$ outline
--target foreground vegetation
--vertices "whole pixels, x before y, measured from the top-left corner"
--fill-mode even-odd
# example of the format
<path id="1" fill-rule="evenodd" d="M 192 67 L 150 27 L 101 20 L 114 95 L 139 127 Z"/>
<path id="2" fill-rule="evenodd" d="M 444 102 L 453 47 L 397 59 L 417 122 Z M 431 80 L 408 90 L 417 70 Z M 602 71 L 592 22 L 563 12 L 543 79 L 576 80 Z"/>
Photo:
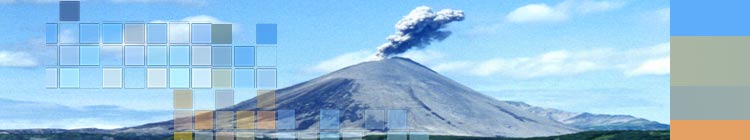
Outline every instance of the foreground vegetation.
<path id="1" fill-rule="evenodd" d="M 447 136 L 430 136 L 430 140 L 668 140 L 670 135 L 669 130 L 665 130 L 661 131 L 590 131 L 558 136 L 526 138 L 499 138 L 477 137 Z M 101 134 L 79 133 L 57 133 L 55 134 L 0 134 L 0 140 L 28 140 L 33 139 L 56 140 L 172 140 L 172 135 L 155 135 L 141 136 L 133 134 Z M 387 138 L 382 135 L 373 135 L 365 137 L 366 140 L 384 140 Z"/>

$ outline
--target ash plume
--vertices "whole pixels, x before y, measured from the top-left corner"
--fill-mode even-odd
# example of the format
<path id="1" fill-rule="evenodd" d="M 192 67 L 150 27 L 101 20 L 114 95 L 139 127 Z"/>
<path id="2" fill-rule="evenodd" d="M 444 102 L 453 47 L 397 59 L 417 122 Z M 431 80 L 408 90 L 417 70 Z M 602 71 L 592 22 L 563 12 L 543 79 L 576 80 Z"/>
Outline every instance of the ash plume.
<path id="1" fill-rule="evenodd" d="M 387 37 L 388 42 L 385 43 L 379 46 L 376 56 L 382 60 L 391 56 L 403 53 L 410 49 L 415 47 L 419 48 L 423 48 L 428 45 L 434 40 L 441 41 L 449 36 L 452 32 L 441 30 L 447 24 L 456 21 L 462 21 L 464 18 L 464 14 L 462 10 L 444 9 L 437 12 L 433 12 L 430 7 L 424 6 L 420 6 L 411 11 L 411 12 L 395 24 L 396 33 Z"/>

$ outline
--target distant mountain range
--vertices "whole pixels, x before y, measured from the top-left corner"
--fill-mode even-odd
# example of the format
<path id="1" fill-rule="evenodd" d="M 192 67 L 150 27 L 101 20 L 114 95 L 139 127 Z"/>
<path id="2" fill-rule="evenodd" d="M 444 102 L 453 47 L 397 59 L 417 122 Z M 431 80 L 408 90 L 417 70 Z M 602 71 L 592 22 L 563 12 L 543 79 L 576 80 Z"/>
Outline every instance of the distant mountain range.
<path id="1" fill-rule="evenodd" d="M 511 104 L 529 112 L 558 121 L 564 124 L 578 128 L 582 130 L 667 130 L 671 129 L 669 125 L 628 115 L 617 115 L 597 114 L 593 114 L 584 112 L 580 113 L 572 112 L 568 112 L 556 109 L 533 106 L 522 102 L 512 101 L 503 101 L 509 104 Z"/>
<path id="2" fill-rule="evenodd" d="M 366 121 L 365 110 L 408 109 L 408 129 L 426 131 L 433 135 L 472 136 L 493 137 L 531 137 L 561 135 L 590 130 L 656 130 L 669 129 L 668 125 L 626 115 L 602 115 L 586 113 L 575 113 L 552 109 L 532 106 L 522 102 L 500 101 L 475 91 L 435 72 L 424 66 L 409 59 L 397 57 L 378 61 L 365 62 L 347 67 L 308 81 L 284 88 L 276 91 L 276 109 L 296 110 L 296 130 L 305 131 L 318 131 L 320 123 L 320 110 L 327 109 L 341 110 L 340 124 L 342 129 L 375 132 L 383 132 L 389 129 L 372 130 L 364 128 Z M 67 130 L 70 131 L 89 131 L 96 133 L 170 134 L 173 129 L 173 120 L 132 127 L 109 130 L 89 129 Z M 257 100 L 253 98 L 242 102 L 232 107 L 219 110 L 254 110 Z M 61 131 L 56 129 L 42 129 L 38 130 L 5 130 L 0 133 L 40 133 Z"/>

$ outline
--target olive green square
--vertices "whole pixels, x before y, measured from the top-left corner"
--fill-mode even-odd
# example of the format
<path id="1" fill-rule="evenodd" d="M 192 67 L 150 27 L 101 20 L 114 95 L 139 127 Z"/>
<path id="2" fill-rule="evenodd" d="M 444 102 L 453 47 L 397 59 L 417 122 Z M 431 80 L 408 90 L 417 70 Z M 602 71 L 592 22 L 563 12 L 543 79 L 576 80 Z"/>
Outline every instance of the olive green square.
<path id="1" fill-rule="evenodd" d="M 230 24 L 212 24 L 211 29 L 212 34 L 211 32 L 212 43 L 215 44 L 232 44 L 232 25 Z"/>

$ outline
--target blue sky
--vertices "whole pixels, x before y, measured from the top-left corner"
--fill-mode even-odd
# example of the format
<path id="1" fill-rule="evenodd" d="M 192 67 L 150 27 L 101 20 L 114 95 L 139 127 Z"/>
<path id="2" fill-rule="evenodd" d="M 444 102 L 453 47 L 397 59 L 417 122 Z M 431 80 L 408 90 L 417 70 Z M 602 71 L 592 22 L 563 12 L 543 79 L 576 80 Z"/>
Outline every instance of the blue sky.
<path id="1" fill-rule="evenodd" d="M 451 23 L 447 29 L 454 33 L 443 42 L 435 42 L 423 49 L 409 51 L 401 56 L 411 58 L 467 86 L 501 100 L 523 101 L 533 105 L 579 112 L 632 115 L 669 124 L 669 1 L 636 0 L 616 1 L 573 0 L 513 1 L 408 1 L 400 2 L 346 1 L 235 1 L 110 0 L 81 2 L 81 22 L 122 21 L 150 22 L 157 21 L 207 21 L 233 24 L 234 44 L 239 45 L 253 45 L 255 41 L 255 23 L 278 23 L 278 45 L 277 49 L 279 88 L 305 81 L 345 66 L 369 60 L 388 35 L 395 33 L 394 24 L 411 10 L 419 6 L 429 6 L 435 11 L 446 8 L 463 10 L 467 17 L 464 21 Z M 29 110 L 6 108 L 16 113 L 3 112 L 0 117 L 14 122 L 0 124 L 0 129 L 41 127 L 72 128 L 90 127 L 111 128 L 141 124 L 145 122 L 171 119 L 172 96 L 170 90 L 110 89 L 45 89 L 44 60 L 49 59 L 43 47 L 45 23 L 57 21 L 57 3 L 53 1 L 0 0 L 0 12 L 12 19 L 0 21 L 4 34 L 0 34 L 0 89 L 0 104 L 27 105 Z M 105 118 L 112 112 L 124 116 L 150 116 L 139 119 L 112 119 L 98 125 L 85 125 L 91 123 L 58 123 L 35 114 L 58 114 L 78 111 L 66 117 L 82 122 Z M 238 95 L 236 102 L 252 96 Z M 48 105 L 43 107 L 28 104 Z M 105 110 L 97 114 L 95 110 Z M 82 114 L 89 117 L 76 117 Z"/>

